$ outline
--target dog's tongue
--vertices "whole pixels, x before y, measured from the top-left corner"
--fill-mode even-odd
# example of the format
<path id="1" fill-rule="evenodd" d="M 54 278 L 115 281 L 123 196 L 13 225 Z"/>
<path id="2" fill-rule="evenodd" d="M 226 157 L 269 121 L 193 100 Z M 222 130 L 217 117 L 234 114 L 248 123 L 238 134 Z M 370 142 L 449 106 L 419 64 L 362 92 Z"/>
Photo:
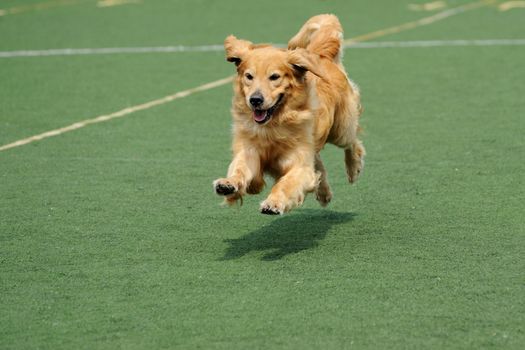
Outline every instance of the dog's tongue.
<path id="1" fill-rule="evenodd" d="M 266 111 L 262 110 L 255 110 L 253 113 L 254 119 L 258 122 L 260 122 L 264 120 L 266 116 Z"/>

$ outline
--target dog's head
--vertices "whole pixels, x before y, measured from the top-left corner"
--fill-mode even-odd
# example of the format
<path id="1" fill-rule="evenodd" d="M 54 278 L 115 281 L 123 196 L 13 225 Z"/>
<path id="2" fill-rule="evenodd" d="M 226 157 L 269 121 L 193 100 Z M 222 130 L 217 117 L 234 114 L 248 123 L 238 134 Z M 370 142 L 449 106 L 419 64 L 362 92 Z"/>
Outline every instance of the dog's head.
<path id="1" fill-rule="evenodd" d="M 237 92 L 244 101 L 241 107 L 246 114 L 251 114 L 255 122 L 259 124 L 265 124 L 274 116 L 278 116 L 284 103 L 305 104 L 306 94 L 304 84 L 305 76 L 308 71 L 321 78 L 322 74 L 318 56 L 303 49 L 288 50 L 275 48 L 269 45 L 255 45 L 248 41 L 238 39 L 234 36 L 228 36 L 224 43 L 227 60 L 234 63 L 237 67 Z"/>

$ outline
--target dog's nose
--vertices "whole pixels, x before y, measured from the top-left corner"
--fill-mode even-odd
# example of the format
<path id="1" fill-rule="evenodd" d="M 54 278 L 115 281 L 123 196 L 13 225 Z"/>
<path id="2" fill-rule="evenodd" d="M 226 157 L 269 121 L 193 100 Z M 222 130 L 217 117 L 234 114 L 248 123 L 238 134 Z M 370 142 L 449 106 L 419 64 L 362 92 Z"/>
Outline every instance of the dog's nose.
<path id="1" fill-rule="evenodd" d="M 249 100 L 251 105 L 256 108 L 262 105 L 264 101 L 262 94 L 258 93 L 256 93 L 252 95 Z"/>

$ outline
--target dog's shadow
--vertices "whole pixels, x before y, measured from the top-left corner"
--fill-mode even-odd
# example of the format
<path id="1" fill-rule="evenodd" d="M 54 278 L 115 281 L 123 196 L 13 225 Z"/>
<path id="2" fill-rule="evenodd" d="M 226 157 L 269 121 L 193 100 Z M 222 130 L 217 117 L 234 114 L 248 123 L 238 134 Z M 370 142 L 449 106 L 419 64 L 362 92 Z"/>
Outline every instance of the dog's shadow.
<path id="1" fill-rule="evenodd" d="M 239 258 L 253 251 L 262 251 L 271 250 L 260 259 L 262 260 L 271 261 L 280 259 L 287 255 L 316 247 L 319 241 L 324 239 L 332 226 L 350 221 L 356 215 L 352 213 L 343 213 L 325 210 L 302 209 L 277 219 L 267 225 L 249 233 L 237 239 L 228 239 L 224 241 L 230 245 L 225 254 L 220 260 L 230 260 Z"/>

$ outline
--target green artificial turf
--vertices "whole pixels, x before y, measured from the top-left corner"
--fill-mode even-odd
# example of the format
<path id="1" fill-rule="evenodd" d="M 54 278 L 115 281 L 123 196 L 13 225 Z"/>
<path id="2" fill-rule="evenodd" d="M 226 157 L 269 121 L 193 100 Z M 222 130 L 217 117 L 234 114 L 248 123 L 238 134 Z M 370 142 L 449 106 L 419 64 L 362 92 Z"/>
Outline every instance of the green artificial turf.
<path id="1" fill-rule="evenodd" d="M 368 153 L 363 177 L 352 187 L 346 182 L 342 151 L 329 145 L 322 153 L 334 194 L 334 201 L 323 210 L 310 195 L 303 207 L 279 218 L 259 215 L 257 206 L 265 194 L 245 198 L 242 208 L 222 208 L 210 182 L 225 175 L 229 160 L 231 87 L 223 86 L 127 116 L 0 153 L 0 349 L 450 349 L 521 349 L 525 343 L 524 241 L 525 103 L 523 96 L 525 46 L 467 47 L 351 49 L 345 51 L 345 65 L 351 77 L 361 86 L 364 108 L 362 137 Z M 310 15 L 329 11 L 340 16 L 348 37 L 407 22 L 436 13 L 407 11 L 408 1 L 198 1 L 147 1 L 101 9 L 92 1 L 0 17 L 0 50 L 91 47 L 219 44 L 230 33 L 256 41 L 285 42 Z M 0 58 L 0 145 L 161 97 L 228 76 L 235 71 L 220 52 L 17 58 Z M 523 39 L 524 8 L 501 12 L 489 6 L 378 40 Z M 5 1 L 5 8 L 39 1 Z M 450 7 L 469 2 L 447 1 Z"/>

